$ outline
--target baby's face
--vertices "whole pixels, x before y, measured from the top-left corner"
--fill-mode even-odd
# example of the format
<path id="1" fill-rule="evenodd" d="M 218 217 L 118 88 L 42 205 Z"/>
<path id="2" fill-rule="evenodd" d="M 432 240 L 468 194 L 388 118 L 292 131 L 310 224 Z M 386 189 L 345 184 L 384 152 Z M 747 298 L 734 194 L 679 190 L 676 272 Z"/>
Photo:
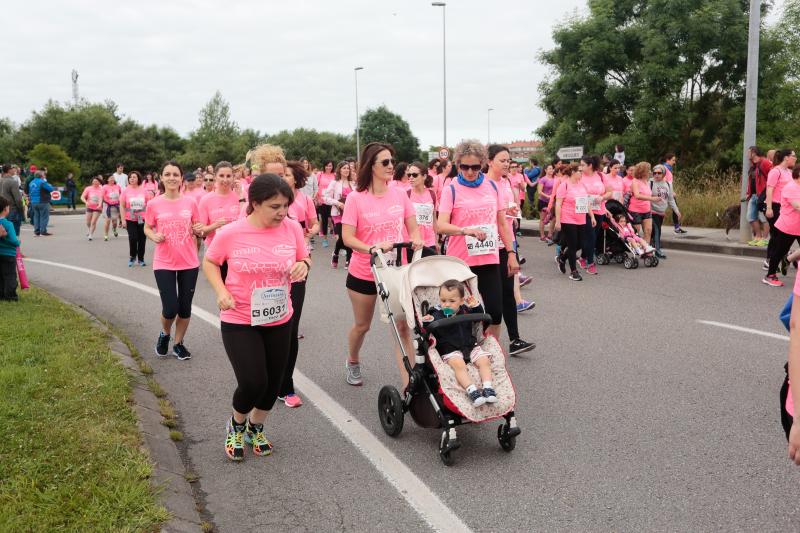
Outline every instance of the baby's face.
<path id="1" fill-rule="evenodd" d="M 464 302 L 464 298 L 460 295 L 458 290 L 456 289 L 449 290 L 445 288 L 441 288 L 439 292 L 440 301 L 442 308 L 448 308 L 456 312 Z"/>

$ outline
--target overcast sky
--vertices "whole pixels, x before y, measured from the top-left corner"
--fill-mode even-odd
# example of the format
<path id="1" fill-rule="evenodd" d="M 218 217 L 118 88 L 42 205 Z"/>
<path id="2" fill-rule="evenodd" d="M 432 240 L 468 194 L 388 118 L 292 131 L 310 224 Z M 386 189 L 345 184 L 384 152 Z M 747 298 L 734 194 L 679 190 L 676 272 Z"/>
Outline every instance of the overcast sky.
<path id="1" fill-rule="evenodd" d="M 239 125 L 270 133 L 298 127 L 349 133 L 355 128 L 354 66 L 365 67 L 357 74 L 360 111 L 383 104 L 406 119 L 423 147 L 442 144 L 442 9 L 420 0 L 300 0 L 286 1 L 144 0 L 122 3 L 93 0 L 72 0 L 67 3 L 38 0 L 26 0 L 4 4 L 2 19 L 19 22 L 18 31 L 6 36 L 0 51 L 4 82 L 0 83 L 0 114 L 20 124 L 50 98 L 63 102 L 71 99 L 71 69 L 78 69 L 81 96 L 91 101 L 114 100 L 122 114 L 145 124 L 170 125 L 184 135 L 198 126 L 198 111 L 218 89 L 230 104 L 232 117 Z M 447 7 L 447 96 L 449 145 L 467 137 L 487 138 L 487 109 L 491 106 L 491 140 L 505 142 L 530 138 L 545 118 L 538 106 L 538 84 L 548 71 L 537 60 L 538 51 L 552 47 L 552 27 L 572 15 L 586 12 L 586 0 L 449 0 Z"/>

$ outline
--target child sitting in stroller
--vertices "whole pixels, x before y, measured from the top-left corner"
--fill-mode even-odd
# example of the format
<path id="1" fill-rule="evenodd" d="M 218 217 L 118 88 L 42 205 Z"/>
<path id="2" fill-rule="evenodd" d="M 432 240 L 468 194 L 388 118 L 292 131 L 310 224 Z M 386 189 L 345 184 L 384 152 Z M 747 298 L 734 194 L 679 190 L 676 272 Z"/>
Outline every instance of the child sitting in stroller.
<path id="1" fill-rule="evenodd" d="M 478 345 L 473 329 L 473 323 L 463 322 L 435 329 L 432 334 L 436 340 L 436 347 L 442 358 L 454 371 L 456 380 L 465 390 L 473 405 L 477 407 L 487 403 L 497 403 L 496 393 L 493 388 L 490 355 Z M 483 307 L 473 295 L 465 297 L 466 291 L 464 283 L 456 280 L 448 280 L 443 283 L 439 290 L 440 306 L 435 307 L 422 318 L 423 323 L 430 323 L 461 314 L 484 313 Z M 466 362 L 471 362 L 478 370 L 483 387 L 481 391 L 472 381 L 466 367 Z"/>
<path id="2" fill-rule="evenodd" d="M 627 219 L 623 212 L 613 216 L 614 223 L 621 239 L 626 242 L 637 255 L 641 256 L 653 251 L 652 247 L 648 246 L 644 239 L 638 236 Z"/>

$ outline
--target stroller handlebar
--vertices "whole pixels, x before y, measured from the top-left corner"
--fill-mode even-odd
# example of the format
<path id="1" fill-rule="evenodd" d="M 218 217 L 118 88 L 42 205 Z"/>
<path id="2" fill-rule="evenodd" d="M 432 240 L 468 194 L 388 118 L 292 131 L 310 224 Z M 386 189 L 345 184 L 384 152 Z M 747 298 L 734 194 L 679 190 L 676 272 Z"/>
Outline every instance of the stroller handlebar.
<path id="1" fill-rule="evenodd" d="M 440 328 L 463 323 L 484 322 L 491 322 L 491 315 L 484 313 L 477 313 L 473 314 L 464 314 L 438 320 L 424 325 L 425 329 L 431 333 Z"/>
<path id="2" fill-rule="evenodd" d="M 398 251 L 405 249 L 413 249 L 413 242 L 399 242 L 393 244 L 393 250 Z M 381 249 L 376 246 L 370 255 L 370 265 L 373 266 L 375 265 L 380 253 L 382 253 Z M 434 248 L 423 246 L 422 251 L 428 253 L 424 255 L 436 255 L 436 251 Z M 400 254 L 398 254 L 399 261 L 397 265 L 404 263 Z"/>

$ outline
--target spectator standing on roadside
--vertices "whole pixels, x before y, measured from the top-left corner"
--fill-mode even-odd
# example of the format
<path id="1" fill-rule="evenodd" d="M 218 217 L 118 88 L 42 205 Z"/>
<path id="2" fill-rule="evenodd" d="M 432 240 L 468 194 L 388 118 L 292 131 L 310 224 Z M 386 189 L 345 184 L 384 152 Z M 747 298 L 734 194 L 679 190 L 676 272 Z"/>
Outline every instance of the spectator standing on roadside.
<path id="1" fill-rule="evenodd" d="M 537 191 L 537 183 L 539 178 L 542 174 L 542 170 L 537 159 L 533 158 L 531 160 L 531 167 L 523 171 L 523 173 L 527 179 L 526 184 L 527 194 L 530 205 L 534 205 L 535 194 Z"/>
<path id="2" fill-rule="evenodd" d="M 680 212 L 675 202 L 671 184 L 665 180 L 666 168 L 662 165 L 656 165 L 652 170 L 653 178 L 649 183 L 653 196 L 660 199 L 651 202 L 652 227 L 652 244 L 656 250 L 655 255 L 661 259 L 666 259 L 666 255 L 662 253 L 661 246 L 661 230 L 667 207 L 671 207 L 673 211 L 677 216 L 679 221 L 681 217 Z"/>
<path id="3" fill-rule="evenodd" d="M 6 199 L 9 203 L 10 211 L 6 218 L 11 222 L 17 235 L 19 235 L 24 212 L 24 206 L 18 182 L 15 178 L 13 171 L 10 165 L 3 165 L 2 170 L 2 177 L 0 177 L 0 196 Z"/>
<path id="4" fill-rule="evenodd" d="M 67 178 L 65 184 L 65 191 L 69 202 L 67 207 L 73 209 L 71 210 L 76 210 L 75 200 L 76 190 L 77 186 L 73 178 L 73 174 L 68 172 Z"/>
<path id="5" fill-rule="evenodd" d="M 0 197 L 0 227 L 2 230 L 2 236 L 0 236 L 0 300 L 17 301 L 18 299 L 16 292 L 17 283 L 16 262 L 17 248 L 21 245 L 14 228 L 13 224 L 6 218 L 10 211 L 11 204 L 4 197 Z"/>
<path id="6" fill-rule="evenodd" d="M 621 165 L 625 165 L 625 153 L 624 146 L 620 144 L 615 144 L 615 152 L 613 157 L 613 161 L 614 160 L 618 161 Z"/>
<path id="7" fill-rule="evenodd" d="M 673 153 L 666 153 L 661 159 L 660 163 L 665 167 L 666 171 L 665 179 L 673 188 L 673 200 L 678 204 L 674 190 L 673 175 L 673 171 L 677 161 L 677 156 Z M 680 221 L 676 216 L 675 212 L 673 210 L 672 219 L 675 234 L 684 234 L 688 232 L 680 226 Z"/>
<path id="8" fill-rule="evenodd" d="M 112 175 L 115 179 L 116 184 L 120 187 L 121 192 L 124 191 L 127 186 L 128 182 L 128 175 L 124 173 L 124 165 L 121 163 L 117 163 L 116 168 L 116 172 Z"/>
<path id="9" fill-rule="evenodd" d="M 747 194 L 746 198 L 748 202 L 747 209 L 747 219 L 751 226 L 753 234 L 753 239 L 747 243 L 752 246 L 766 246 L 768 242 L 768 231 L 767 220 L 762 210 L 766 208 L 766 197 L 767 177 L 773 166 L 772 162 L 766 157 L 764 152 L 759 146 L 753 146 L 749 148 L 750 164 Z"/>
<path id="10" fill-rule="evenodd" d="M 53 235 L 47 231 L 49 219 L 50 199 L 50 193 L 55 189 L 45 180 L 43 171 L 36 171 L 35 178 L 29 183 L 29 194 L 30 200 L 33 210 L 33 218 L 34 232 L 35 236 L 48 236 Z"/>

